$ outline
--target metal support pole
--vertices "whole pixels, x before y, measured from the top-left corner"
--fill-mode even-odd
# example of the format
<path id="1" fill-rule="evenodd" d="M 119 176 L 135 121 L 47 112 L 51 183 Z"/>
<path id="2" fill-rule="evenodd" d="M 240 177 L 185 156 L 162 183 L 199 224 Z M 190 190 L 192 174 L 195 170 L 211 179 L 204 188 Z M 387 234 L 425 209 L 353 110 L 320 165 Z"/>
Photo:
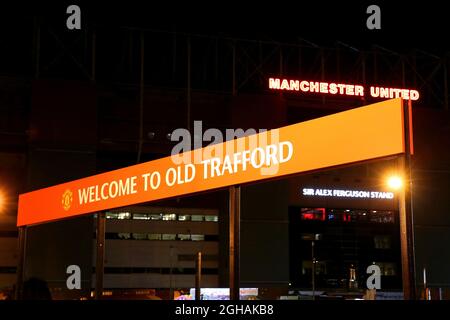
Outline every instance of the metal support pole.
<path id="1" fill-rule="evenodd" d="M 340 48 L 337 48 L 336 51 L 336 80 L 339 81 L 340 81 L 340 76 L 341 72 L 340 65 Z"/>
<path id="2" fill-rule="evenodd" d="M 19 228 L 19 236 L 18 234 L 19 248 L 18 261 L 17 270 L 16 277 L 17 275 L 16 285 L 14 295 L 15 300 L 22 300 L 23 296 L 23 285 L 25 269 L 25 256 L 26 252 L 27 230 L 27 226 L 23 226 Z"/>
<path id="3" fill-rule="evenodd" d="M 423 280 L 424 292 L 425 300 L 431 300 L 430 291 L 428 287 L 427 286 L 426 269 L 427 268 L 423 268 Z"/>
<path id="4" fill-rule="evenodd" d="M 240 237 L 240 186 L 231 186 L 229 189 L 229 278 L 230 296 L 230 300 L 239 300 L 240 296 L 240 264 L 239 259 Z"/>
<path id="5" fill-rule="evenodd" d="M 173 48 L 172 55 L 172 72 L 173 80 L 175 80 L 176 72 L 176 68 L 177 50 L 177 36 L 176 27 L 173 34 L 172 45 L 172 50 Z"/>
<path id="6" fill-rule="evenodd" d="M 443 63 L 444 82 L 444 106 L 447 111 L 449 108 L 449 99 L 448 84 L 447 65 L 447 57 L 444 57 L 442 64 Z"/>
<path id="7" fill-rule="evenodd" d="M 236 96 L 236 47 L 235 43 L 233 43 L 232 48 L 232 95 L 235 96 Z"/>
<path id="8" fill-rule="evenodd" d="M 96 275 L 95 299 L 100 300 L 102 297 L 103 290 L 104 268 L 104 258 L 105 250 L 104 252 L 105 240 L 105 225 L 106 221 L 104 212 L 98 212 L 97 217 L 96 252 L 96 269 L 95 267 Z"/>
<path id="9" fill-rule="evenodd" d="M 169 278 L 169 299 L 172 300 L 173 300 L 174 297 L 173 292 L 173 258 L 174 254 L 173 253 L 174 247 L 172 246 L 169 247 L 170 253 L 170 261 Z"/>
<path id="10" fill-rule="evenodd" d="M 413 82 L 414 88 L 417 88 L 417 59 L 417 55 L 416 51 L 414 51 L 413 60 Z"/>
<path id="11" fill-rule="evenodd" d="M 377 83 L 378 79 L 378 66 L 377 53 L 374 49 L 373 54 L 373 67 L 374 83 Z"/>
<path id="12" fill-rule="evenodd" d="M 35 52 L 34 59 L 35 75 L 34 73 L 35 79 L 38 79 L 40 74 L 40 47 L 41 43 L 40 36 L 40 21 L 38 17 L 36 17 L 35 20 L 35 39 L 34 48 Z"/>
<path id="13" fill-rule="evenodd" d="M 399 193 L 399 206 L 401 250 L 402 272 L 403 289 L 404 299 L 407 300 L 416 300 L 416 294 L 415 276 L 414 255 L 413 226 L 412 198 L 411 195 L 412 190 L 411 171 L 411 149 L 410 130 L 411 126 L 409 122 L 410 121 L 408 104 L 404 103 L 404 122 L 405 128 L 404 132 L 405 148 L 405 155 L 398 157 L 398 163 L 399 169 L 403 176 L 405 181 L 404 186 Z"/>
<path id="14" fill-rule="evenodd" d="M 315 300 L 315 256 L 314 249 L 315 243 L 313 239 L 311 242 L 312 261 L 312 299 Z"/>
<path id="15" fill-rule="evenodd" d="M 405 61 L 406 57 L 402 56 L 400 57 L 401 61 L 402 77 L 402 85 L 404 89 L 406 86 L 406 78 Z"/>
<path id="16" fill-rule="evenodd" d="M 323 47 L 321 50 L 320 48 L 320 52 L 321 68 L 321 81 L 324 81 L 325 79 L 325 55 Z M 322 104 L 325 104 L 326 101 L 325 96 L 324 94 L 322 97 Z"/>
<path id="17" fill-rule="evenodd" d="M 279 73 L 280 77 L 283 77 L 283 63 L 284 65 L 283 59 L 283 55 L 282 48 L 280 45 L 279 56 Z M 283 97 L 283 90 L 280 90 L 279 95 L 280 93 L 280 97 Z"/>
<path id="18" fill-rule="evenodd" d="M 96 80 L 96 33 L 95 29 L 93 29 L 92 34 L 92 48 L 91 67 L 91 80 L 94 81 Z"/>
<path id="19" fill-rule="evenodd" d="M 216 82 L 217 84 L 218 78 L 218 73 L 219 67 L 218 69 L 219 63 L 219 40 L 217 37 L 215 40 L 215 62 L 214 75 L 214 79 Z"/>
<path id="20" fill-rule="evenodd" d="M 188 37 L 187 40 L 187 128 L 190 132 L 191 124 L 191 44 L 190 37 Z"/>
<path id="21" fill-rule="evenodd" d="M 132 75 L 133 73 L 133 59 L 134 61 L 133 46 L 134 42 L 133 41 L 133 32 L 131 29 L 129 33 L 128 53 L 128 59 L 129 71 L 129 75 Z"/>
<path id="22" fill-rule="evenodd" d="M 302 49 L 299 45 L 298 50 L 298 73 L 299 75 L 302 74 L 302 62 L 303 58 L 302 53 Z"/>
<path id="23" fill-rule="evenodd" d="M 197 300 L 197 301 L 201 299 L 201 280 L 202 260 L 202 253 L 200 252 L 198 252 L 196 258 L 196 268 L 195 287 L 195 300 Z"/>
<path id="24" fill-rule="evenodd" d="M 366 86 L 366 54 L 363 50 L 361 53 L 362 75 L 362 81 L 364 86 Z M 362 100 L 365 105 L 366 100 L 364 96 Z"/>
<path id="25" fill-rule="evenodd" d="M 283 64 L 284 64 L 283 60 L 283 56 L 282 47 L 280 47 L 279 54 L 279 73 L 281 78 L 283 75 Z"/>
<path id="26" fill-rule="evenodd" d="M 140 37 L 140 69 L 139 102 L 139 143 L 138 148 L 137 163 L 140 163 L 141 159 L 143 145 L 144 127 L 144 75 L 145 41 L 144 34 L 145 33 L 141 32 Z"/>

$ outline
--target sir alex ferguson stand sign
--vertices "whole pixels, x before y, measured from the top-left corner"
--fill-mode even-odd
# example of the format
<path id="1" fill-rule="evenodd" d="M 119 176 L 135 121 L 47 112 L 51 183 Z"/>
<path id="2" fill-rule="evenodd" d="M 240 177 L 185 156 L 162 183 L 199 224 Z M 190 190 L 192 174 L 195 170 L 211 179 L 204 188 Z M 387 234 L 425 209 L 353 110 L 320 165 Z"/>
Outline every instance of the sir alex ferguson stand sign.
<path id="1" fill-rule="evenodd" d="M 279 177 L 405 153 L 403 100 L 394 99 L 363 107 L 229 141 L 212 145 L 200 149 L 92 176 L 19 195 L 18 217 L 17 226 L 23 226 L 41 223 L 119 207 L 195 193 L 235 185 Z"/>

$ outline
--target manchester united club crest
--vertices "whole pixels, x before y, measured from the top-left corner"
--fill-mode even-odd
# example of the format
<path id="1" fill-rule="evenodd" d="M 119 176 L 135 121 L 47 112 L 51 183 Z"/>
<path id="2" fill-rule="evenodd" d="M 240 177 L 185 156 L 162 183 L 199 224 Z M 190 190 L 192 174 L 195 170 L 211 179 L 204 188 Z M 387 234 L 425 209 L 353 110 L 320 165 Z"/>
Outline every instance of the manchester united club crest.
<path id="1" fill-rule="evenodd" d="M 62 198 L 62 205 L 64 210 L 66 211 L 70 209 L 73 199 L 73 194 L 71 190 L 68 189 L 63 193 Z"/>

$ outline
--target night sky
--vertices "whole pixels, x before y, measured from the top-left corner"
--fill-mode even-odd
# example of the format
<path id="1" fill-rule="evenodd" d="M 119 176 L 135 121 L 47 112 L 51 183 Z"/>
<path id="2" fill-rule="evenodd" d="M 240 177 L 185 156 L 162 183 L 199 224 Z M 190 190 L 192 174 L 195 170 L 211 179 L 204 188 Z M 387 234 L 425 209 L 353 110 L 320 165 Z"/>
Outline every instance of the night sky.
<path id="1" fill-rule="evenodd" d="M 360 2 L 334 1 L 267 1 L 262 2 L 232 1 L 94 1 L 66 1 L 42 2 L 38 3 L 26 3 L 2 4 L 2 34 L 13 35 L 19 32 L 29 24 L 32 16 L 40 16 L 55 26 L 65 27 L 66 14 L 65 10 L 69 4 L 79 4 L 82 11 L 82 22 L 90 25 L 144 27 L 162 30 L 191 32 L 200 34 L 225 35 L 246 38 L 295 42 L 302 38 L 321 45 L 334 45 L 336 40 L 364 48 L 376 44 L 393 50 L 406 51 L 411 48 L 420 48 L 436 54 L 449 48 L 450 42 L 444 33 L 450 29 L 450 21 L 447 16 L 448 12 L 443 1 L 422 2 L 406 1 L 373 2 L 365 1 Z M 381 30 L 367 30 L 366 25 L 367 16 L 366 8 L 372 4 L 380 5 L 381 12 Z"/>

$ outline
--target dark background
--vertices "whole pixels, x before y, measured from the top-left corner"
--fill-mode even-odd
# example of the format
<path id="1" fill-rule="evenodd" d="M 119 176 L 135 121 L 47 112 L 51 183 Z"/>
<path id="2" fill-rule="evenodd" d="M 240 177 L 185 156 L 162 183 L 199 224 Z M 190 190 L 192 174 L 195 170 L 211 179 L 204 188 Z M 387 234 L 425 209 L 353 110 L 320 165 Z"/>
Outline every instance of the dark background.
<path id="1" fill-rule="evenodd" d="M 136 151 L 138 90 L 139 28 L 154 31 L 162 38 L 177 34 L 180 38 L 179 60 L 185 62 L 184 40 L 190 35 L 194 39 L 196 35 L 216 37 L 231 43 L 245 40 L 335 48 L 338 41 L 345 43 L 347 50 L 372 50 L 374 45 L 407 57 L 413 52 L 424 51 L 428 57 L 420 66 L 424 68 L 436 61 L 448 58 L 450 22 L 445 2 L 328 2 L 280 1 L 247 3 L 242 1 L 163 2 L 145 1 L 55 1 L 2 3 L 0 13 L 0 72 L 2 76 L 3 103 L 2 122 L 7 134 L 1 136 L 2 152 L 9 154 L 2 169 L 2 177 L 16 194 L 136 163 Z M 416 177 L 421 183 L 417 192 L 418 217 L 417 226 L 419 265 L 427 265 L 437 271 L 429 277 L 431 282 L 446 285 L 450 283 L 447 273 L 450 258 L 443 250 L 449 236 L 449 205 L 447 197 L 449 189 L 449 116 L 439 101 L 428 94 L 418 104 L 434 112 L 416 111 L 415 126 L 417 133 Z M 311 99 L 309 109 L 285 110 L 287 103 L 275 96 L 255 95 L 255 87 L 247 87 L 234 98 L 227 94 L 211 96 L 206 90 L 193 93 L 193 120 L 203 118 L 210 127 L 235 127 L 239 125 L 258 128 L 276 127 L 286 122 L 300 121 L 335 112 L 324 108 L 321 98 Z M 85 270 L 90 270 L 91 230 L 85 231 L 92 222 L 87 219 L 75 219 L 30 231 L 30 268 L 34 274 L 44 277 L 65 278 L 61 268 L 71 260 L 83 261 Z M 274 281 L 287 282 L 287 267 L 279 267 L 276 257 L 270 264 L 263 265 L 265 251 L 251 249 L 258 244 L 251 242 L 274 229 L 273 242 L 264 238 L 269 245 L 287 241 L 285 220 L 287 212 L 274 216 L 279 223 L 270 225 L 245 211 L 258 210 L 263 215 L 270 215 L 272 206 L 285 203 L 281 186 L 252 186 L 242 192 L 255 202 L 243 202 L 243 240 L 248 241 L 241 253 L 262 265 L 255 273 L 249 263 L 241 269 L 248 283 L 257 283 L 272 270 L 277 270 Z M 153 85 L 146 93 L 146 101 L 159 106 L 155 114 L 147 115 L 148 127 L 162 134 L 185 125 L 184 115 L 175 113 L 186 105 L 185 68 L 181 65 L 174 76 L 173 92 L 168 89 L 173 84 L 166 78 L 168 71 L 158 65 L 170 64 L 170 56 L 167 61 L 158 41 L 146 43 L 146 84 Z M 124 46 L 122 36 L 134 29 L 131 73 L 118 68 Z M 90 36 L 93 30 L 98 30 L 97 61 L 97 84 L 89 79 L 89 64 Z M 71 31 L 66 28 L 66 7 L 77 3 L 81 8 L 82 31 Z M 367 30 L 366 25 L 366 7 L 375 3 L 381 7 L 381 30 Z M 168 143 L 146 145 L 142 160 L 158 159 L 171 149 Z M 209 86 L 203 84 L 201 74 L 204 58 L 193 51 L 193 85 L 201 89 Z M 36 49 L 36 22 L 42 25 L 40 56 L 43 65 L 38 78 L 35 72 Z M 223 90 L 229 87 L 229 71 L 215 84 L 213 88 Z M 329 103 L 354 107 L 366 102 L 345 100 Z M 229 69 L 229 47 L 223 46 L 226 64 L 220 65 L 225 71 Z M 54 253 L 62 251 L 75 255 L 62 259 L 52 258 Z M 251 116 L 261 103 L 265 103 L 264 110 L 255 119 Z M 84 63 L 87 74 L 71 58 L 69 52 Z M 260 195 L 272 194 L 274 200 L 263 203 Z M 274 255 L 285 259 L 286 250 L 274 250 Z M 257 225 L 265 232 L 250 238 Z M 60 60 L 61 43 L 69 49 Z M 110 143 L 111 136 L 130 140 Z M 36 238 L 49 242 L 44 251 Z M 432 88 L 441 96 L 443 92 L 442 84 Z M 117 85 L 117 82 L 133 83 L 133 87 Z M 424 72 L 424 77 L 431 75 L 433 68 Z M 21 161 L 11 157 L 19 153 Z M 300 77 L 287 67 L 287 72 Z M 312 71 L 307 76 L 318 78 Z M 71 224 L 62 231 L 60 227 Z M 212 110 L 211 105 L 221 107 Z M 358 81 L 349 76 L 349 81 Z M 77 250 L 82 246 L 88 250 Z"/>

